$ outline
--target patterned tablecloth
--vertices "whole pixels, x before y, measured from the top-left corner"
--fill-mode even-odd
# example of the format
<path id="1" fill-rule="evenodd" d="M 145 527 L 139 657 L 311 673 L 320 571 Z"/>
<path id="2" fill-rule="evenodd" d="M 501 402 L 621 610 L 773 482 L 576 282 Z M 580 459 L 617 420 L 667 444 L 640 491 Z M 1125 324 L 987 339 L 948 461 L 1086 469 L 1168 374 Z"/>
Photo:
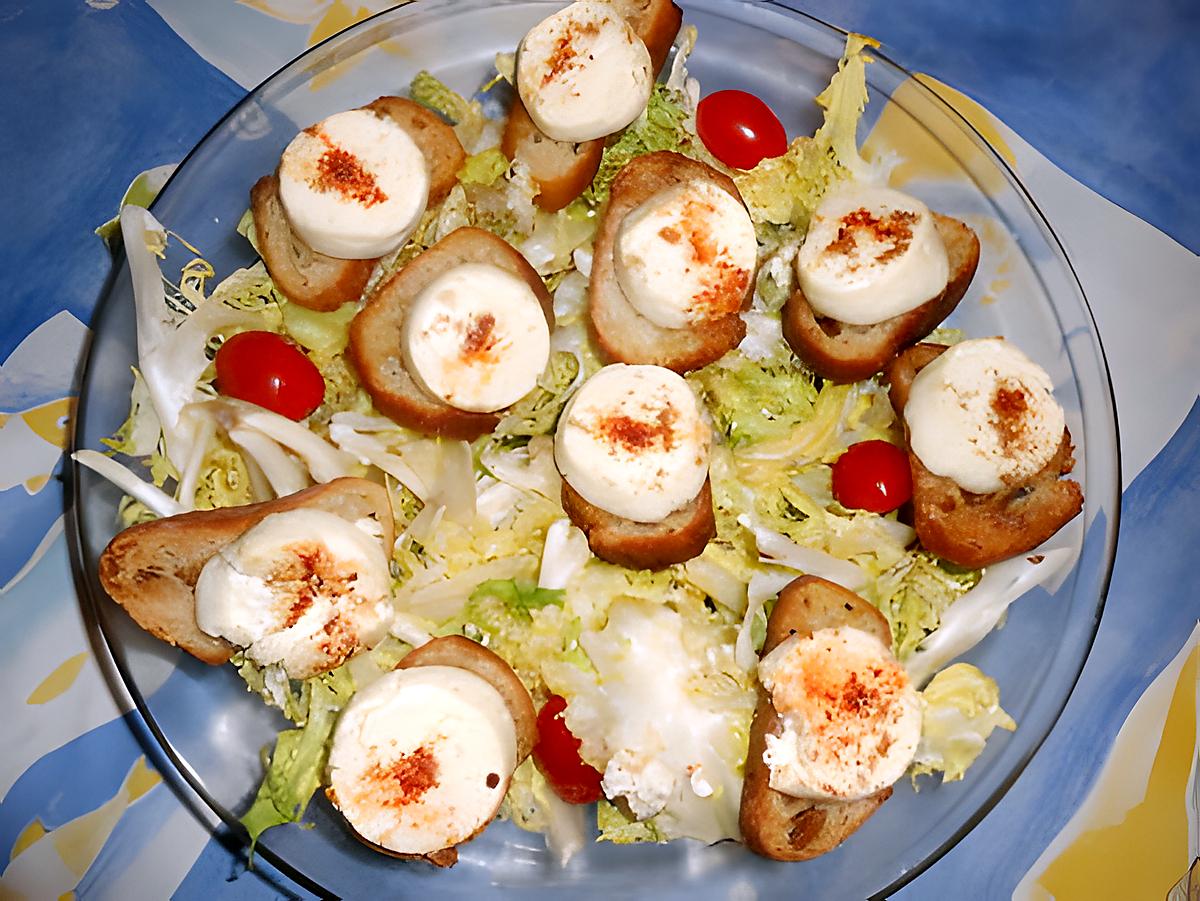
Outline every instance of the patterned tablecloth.
<path id="1" fill-rule="evenodd" d="M 1163 898 L 1200 854 L 1196 751 L 1200 678 L 1200 605 L 1190 571 L 1200 539 L 1200 194 L 1200 6 L 1191 0 L 964 3 L 959 0 L 813 0 L 796 7 L 882 39 L 898 62 L 921 74 L 1008 159 L 1061 236 L 1091 303 L 1111 367 L 1121 432 L 1123 507 L 1116 568 L 1096 643 L 1060 722 L 1008 794 L 961 843 L 903 891 L 900 898 Z M 0 898 L 114 897 L 259 898 L 304 894 L 263 864 L 248 873 L 240 848 L 157 771 L 142 742 L 144 727 L 126 698 L 112 696 L 93 655 L 68 567 L 58 472 L 73 400 L 75 368 L 112 259 L 93 233 L 138 171 L 177 161 L 243 93 L 306 47 L 388 5 L 377 0 L 10 0 L 0 5 L 0 86 L 5 114 L 0 160 L 8 177 L 0 269 L 5 275 L 0 336 L 0 723 Z"/>

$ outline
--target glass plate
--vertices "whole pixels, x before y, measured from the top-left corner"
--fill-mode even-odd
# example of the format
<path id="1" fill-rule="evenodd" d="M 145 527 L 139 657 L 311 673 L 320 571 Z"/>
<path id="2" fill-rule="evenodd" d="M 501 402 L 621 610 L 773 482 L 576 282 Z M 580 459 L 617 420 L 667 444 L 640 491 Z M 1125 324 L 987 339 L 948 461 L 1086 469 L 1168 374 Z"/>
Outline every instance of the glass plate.
<path id="1" fill-rule="evenodd" d="M 920 873 L 972 828 L 1014 782 L 1049 732 L 1073 688 L 1098 624 L 1114 552 L 1119 502 L 1119 460 L 1112 395 L 1100 342 L 1082 291 L 1054 233 L 1007 166 L 965 122 L 900 68 L 881 57 L 868 68 L 871 101 L 860 138 L 875 124 L 871 145 L 893 145 L 906 155 L 910 189 L 937 209 L 971 221 L 985 242 L 980 274 L 950 323 L 974 336 L 1006 334 L 1051 373 L 1077 446 L 1075 472 L 1087 497 L 1083 514 L 1053 540 L 1078 552 L 1074 567 L 1051 587 L 1035 589 L 1011 608 L 1006 623 L 966 657 L 1000 682 L 1004 706 L 1020 724 L 1015 734 L 997 732 L 964 781 L 944 786 L 926 778 L 918 796 L 904 779 L 889 802 L 839 849 L 814 861 L 786 865 L 759 859 L 732 842 L 710 847 L 684 840 L 661 846 L 591 845 L 563 870 L 546 854 L 542 838 L 499 821 L 463 849 L 459 865 L 447 872 L 374 854 L 356 841 L 319 793 L 305 817 L 315 828 L 281 827 L 265 834 L 258 851 L 314 891 L 350 897 L 436 890 L 442 897 L 474 898 L 482 891 L 524 897 L 653 895 L 657 897 L 771 897 L 800 888 L 810 899 L 884 896 Z M 526 29 L 562 3 L 427 0 L 374 17 L 302 55 L 242 101 L 189 155 L 152 207 L 157 218 L 201 249 L 221 275 L 252 261 L 251 251 L 234 230 L 254 180 L 275 168 L 281 150 L 299 129 L 330 114 L 404 89 L 416 71 L 426 67 L 457 89 L 469 92 L 481 83 L 497 52 L 512 50 Z M 260 751 L 286 722 L 249 693 L 231 668 L 211 669 L 141 632 L 101 591 L 95 577 L 95 560 L 114 532 L 118 491 L 91 472 L 72 469 L 72 549 L 83 596 L 112 655 L 115 686 L 130 693 L 162 748 L 187 783 L 230 825 L 247 808 L 262 775 Z M 843 48 L 845 32 L 770 3 L 692 0 L 681 5 L 701 36 L 689 68 L 707 91 L 737 87 L 757 93 L 779 113 L 790 134 L 812 134 L 820 119 L 812 98 L 827 83 Z M 77 446 L 97 447 L 126 417 L 135 337 L 130 277 L 122 266 L 97 312 L 77 418 Z"/>

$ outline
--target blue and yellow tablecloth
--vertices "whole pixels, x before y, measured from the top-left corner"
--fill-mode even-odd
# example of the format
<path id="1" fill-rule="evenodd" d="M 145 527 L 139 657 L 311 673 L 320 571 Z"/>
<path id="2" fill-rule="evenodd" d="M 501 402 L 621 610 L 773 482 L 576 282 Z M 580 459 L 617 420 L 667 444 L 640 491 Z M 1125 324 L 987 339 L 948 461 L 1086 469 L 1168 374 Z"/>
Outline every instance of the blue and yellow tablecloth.
<path id="1" fill-rule="evenodd" d="M 953 851 L 900 893 L 902 898 L 1163 898 L 1200 854 L 1196 751 L 1200 678 L 1200 600 L 1192 581 L 1200 533 L 1200 183 L 1200 7 L 1192 0 L 964 3 L 959 0 L 812 0 L 785 4 L 883 39 L 890 52 L 962 113 L 1013 167 L 1061 237 L 1089 298 L 1111 368 L 1121 434 L 1123 505 L 1116 567 L 1096 642 L 1059 724 L 1006 796 Z M 7 201 L 0 258 L 5 287 L 0 302 L 0 672 L 0 898 L 114 897 L 261 898 L 304 894 L 262 863 L 248 873 L 240 848 L 154 758 L 129 699 L 114 695 L 97 666 L 68 565 L 59 468 L 72 406 L 76 365 L 88 338 L 87 324 L 112 266 L 108 250 L 92 233 L 136 174 L 180 159 L 243 93 L 305 48 L 391 4 L 326 0 L 10 0 L 0 6 L 0 82 L 5 114 L 0 149 Z"/>

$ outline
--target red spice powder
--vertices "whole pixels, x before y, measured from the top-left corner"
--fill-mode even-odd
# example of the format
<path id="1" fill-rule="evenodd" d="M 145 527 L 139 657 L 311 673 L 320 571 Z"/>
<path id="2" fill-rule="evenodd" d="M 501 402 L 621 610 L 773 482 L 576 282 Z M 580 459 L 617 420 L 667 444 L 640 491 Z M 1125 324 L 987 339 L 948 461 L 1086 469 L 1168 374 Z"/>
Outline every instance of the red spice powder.
<path id="1" fill-rule="evenodd" d="M 420 799 L 425 793 L 438 784 L 439 769 L 436 758 L 428 748 L 422 745 L 415 750 L 387 763 L 376 763 L 364 775 L 364 782 L 371 787 L 381 806 L 393 808 L 403 807 Z"/>
<path id="2" fill-rule="evenodd" d="M 886 249 L 876 255 L 876 261 L 882 263 L 903 253 L 911 243 L 913 235 L 912 227 L 918 217 L 911 211 L 897 210 L 880 219 L 863 207 L 842 217 L 837 236 L 826 248 L 827 252 L 846 255 L 852 254 L 857 248 L 856 234 L 860 231 L 866 232 L 878 242 L 888 245 Z"/>
<path id="3" fill-rule="evenodd" d="M 317 129 L 308 129 L 307 132 L 323 142 L 327 148 L 317 162 L 315 174 L 308 181 L 309 185 L 320 192 L 333 191 L 368 208 L 375 204 L 386 201 L 388 197 L 379 186 L 373 174 L 367 170 L 356 156 L 335 145 L 327 135 Z"/>
<path id="4" fill-rule="evenodd" d="M 465 361 L 477 361 L 487 356 L 496 346 L 498 339 L 494 332 L 496 321 L 495 316 L 489 313 L 474 318 L 469 325 L 465 333 L 459 356 Z"/>
<path id="5" fill-rule="evenodd" d="M 627 451 L 634 452 L 644 450 L 659 443 L 664 450 L 670 450 L 674 445 L 673 425 L 675 418 L 675 411 L 668 408 L 660 411 L 654 421 L 638 420 L 626 415 L 610 415 L 601 420 L 598 426 L 601 437 L 612 446 L 619 446 Z"/>
<path id="6" fill-rule="evenodd" d="M 576 39 L 586 36 L 594 36 L 599 33 L 599 24 L 594 22 L 583 24 L 572 22 L 557 40 L 547 61 L 548 66 L 541 83 L 543 88 L 555 80 L 564 72 L 579 65 L 576 61 L 579 51 L 575 43 Z"/>

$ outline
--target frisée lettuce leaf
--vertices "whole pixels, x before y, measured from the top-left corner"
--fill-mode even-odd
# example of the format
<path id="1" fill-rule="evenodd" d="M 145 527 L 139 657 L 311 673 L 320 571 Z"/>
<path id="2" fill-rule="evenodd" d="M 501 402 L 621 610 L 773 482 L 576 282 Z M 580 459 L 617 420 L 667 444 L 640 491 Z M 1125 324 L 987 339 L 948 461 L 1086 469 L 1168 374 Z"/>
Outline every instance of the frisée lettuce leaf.
<path id="1" fill-rule="evenodd" d="M 686 96 L 662 83 L 656 83 L 643 114 L 625 129 L 605 148 L 597 174 L 583 196 L 589 204 L 600 206 L 608 199 L 611 183 L 619 171 L 633 158 L 651 152 L 668 150 L 703 158 L 709 158 L 697 136 L 685 126 L 689 116 Z"/>
<path id="2" fill-rule="evenodd" d="M 962 780 L 964 774 L 983 750 L 987 739 L 996 727 L 1014 731 L 1017 723 L 1000 707 L 1000 693 L 997 683 L 974 666 L 966 663 L 957 663 L 939 672 L 920 694 L 923 711 L 922 734 L 910 772 L 915 788 L 917 776 L 941 772 L 943 782 Z"/>
<path id="3" fill-rule="evenodd" d="M 274 749 L 265 761 L 266 775 L 249 810 L 240 820 L 250 834 L 252 846 L 266 829 L 289 822 L 299 822 L 313 794 L 320 785 L 328 753 L 329 742 L 339 710 L 349 701 L 355 690 L 354 680 L 345 666 L 306 681 L 308 698 L 302 728 L 281 731 L 277 737 Z"/>
<path id="4" fill-rule="evenodd" d="M 700 392 L 714 418 L 716 426 L 734 448 L 788 435 L 798 425 L 811 417 L 818 392 L 811 372 L 790 353 L 779 353 L 762 360 L 754 360 L 735 350 L 715 362 L 688 375 L 688 379 Z"/>
<path id="5" fill-rule="evenodd" d="M 824 109 L 824 123 L 813 137 L 796 136 L 782 156 L 764 159 L 752 170 L 734 173 L 733 177 L 756 225 L 791 225 L 802 233 L 822 196 L 832 185 L 850 178 L 868 179 L 874 175 L 858 152 L 856 136 L 857 126 L 867 100 L 865 65 L 871 58 L 863 51 L 879 43 L 862 35 L 850 34 L 845 49 L 829 85 L 815 100 Z"/>

